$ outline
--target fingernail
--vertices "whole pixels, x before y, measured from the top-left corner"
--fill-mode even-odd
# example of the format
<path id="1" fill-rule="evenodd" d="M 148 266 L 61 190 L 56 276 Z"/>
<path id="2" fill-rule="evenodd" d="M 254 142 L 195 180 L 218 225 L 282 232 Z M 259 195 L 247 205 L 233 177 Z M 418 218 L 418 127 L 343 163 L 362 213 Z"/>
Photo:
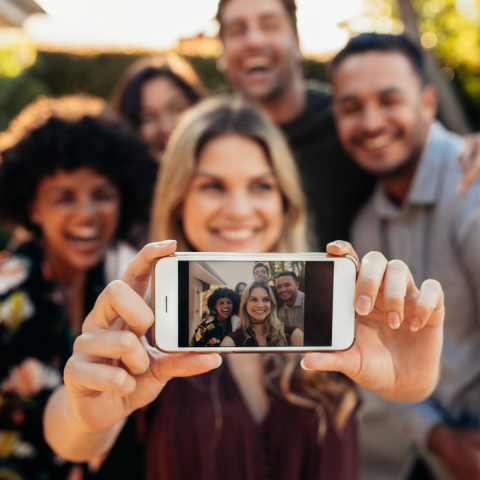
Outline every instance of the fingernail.
<path id="1" fill-rule="evenodd" d="M 306 359 L 302 359 L 300 363 L 300 364 L 303 369 L 309 371 L 314 369 L 311 369 L 305 366 L 304 361 Z"/>
<path id="2" fill-rule="evenodd" d="M 340 241 L 329 242 L 328 246 L 334 246 L 340 249 L 342 249 L 346 246 L 344 242 Z"/>
<path id="3" fill-rule="evenodd" d="M 390 328 L 394 329 L 398 329 L 400 326 L 400 317 L 398 313 L 396 312 L 389 312 L 387 315 L 387 320 L 390 327 Z"/>
<path id="4" fill-rule="evenodd" d="M 411 320 L 410 325 L 411 331 L 415 332 L 419 330 L 421 325 L 421 320 L 417 317 L 413 317 Z"/>
<path id="5" fill-rule="evenodd" d="M 160 246 L 167 246 L 178 242 L 175 240 L 164 240 L 166 241 L 158 242 L 157 245 Z"/>
<path id="6" fill-rule="evenodd" d="M 217 368 L 221 366 L 222 365 L 222 361 L 223 361 L 221 356 L 219 354 L 215 354 L 217 358 L 217 363 L 216 367 L 213 368 Z"/>
<path id="7" fill-rule="evenodd" d="M 370 312 L 372 302 L 371 301 L 370 297 L 369 297 L 365 295 L 361 295 L 357 298 L 356 305 L 356 310 L 359 315 L 368 315 Z"/>

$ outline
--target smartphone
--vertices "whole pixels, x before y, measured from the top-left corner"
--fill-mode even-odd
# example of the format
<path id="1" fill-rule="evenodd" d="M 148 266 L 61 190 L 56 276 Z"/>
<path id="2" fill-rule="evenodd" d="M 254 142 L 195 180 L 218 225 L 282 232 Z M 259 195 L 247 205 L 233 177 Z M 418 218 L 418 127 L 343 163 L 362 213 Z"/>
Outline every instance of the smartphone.
<path id="1" fill-rule="evenodd" d="M 163 352 L 213 352 L 217 353 L 335 351 L 345 350 L 351 347 L 355 339 L 356 329 L 354 298 L 357 265 L 353 257 L 331 257 L 322 253 L 282 254 L 178 253 L 155 261 L 152 273 L 152 295 L 155 318 L 152 335 L 156 347 Z"/>

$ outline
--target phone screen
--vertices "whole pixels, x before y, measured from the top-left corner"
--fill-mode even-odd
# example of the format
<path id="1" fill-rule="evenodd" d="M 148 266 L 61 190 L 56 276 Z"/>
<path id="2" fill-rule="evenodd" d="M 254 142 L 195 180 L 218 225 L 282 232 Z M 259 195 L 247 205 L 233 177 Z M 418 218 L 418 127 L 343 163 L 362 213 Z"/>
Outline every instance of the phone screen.
<path id="1" fill-rule="evenodd" d="M 179 289 L 178 293 L 179 347 L 231 348 L 242 347 L 328 346 L 332 345 L 334 260 L 316 261 L 191 261 L 179 259 L 178 264 Z"/>

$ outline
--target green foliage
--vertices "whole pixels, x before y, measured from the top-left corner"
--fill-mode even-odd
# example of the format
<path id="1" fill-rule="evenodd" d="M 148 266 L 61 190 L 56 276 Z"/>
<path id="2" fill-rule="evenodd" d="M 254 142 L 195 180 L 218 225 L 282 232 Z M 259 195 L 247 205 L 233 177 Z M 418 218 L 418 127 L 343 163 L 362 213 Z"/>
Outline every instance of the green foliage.
<path id="1" fill-rule="evenodd" d="M 27 67 L 28 67 L 34 63 L 36 58 L 36 51 L 33 45 L 23 42 L 25 43 L 9 43 L 0 47 L 0 77 L 16 77 Z"/>
<path id="2" fill-rule="evenodd" d="M 480 107 L 480 2 L 477 1 L 476 5 L 472 5 L 471 12 L 460 12 L 456 0 L 415 0 L 413 4 L 417 14 L 417 22 L 421 35 L 431 31 L 436 37 L 436 42 L 432 49 L 445 66 L 451 68 L 455 73 L 454 84 L 460 94 L 472 120 L 476 123 L 476 128 L 480 127 L 479 113 Z"/>

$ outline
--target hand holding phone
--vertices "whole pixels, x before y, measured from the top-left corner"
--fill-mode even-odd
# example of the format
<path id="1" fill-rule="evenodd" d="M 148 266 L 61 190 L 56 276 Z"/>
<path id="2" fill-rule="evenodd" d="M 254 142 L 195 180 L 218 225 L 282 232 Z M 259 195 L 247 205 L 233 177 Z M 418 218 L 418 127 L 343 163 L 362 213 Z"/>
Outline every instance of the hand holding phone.
<path id="1" fill-rule="evenodd" d="M 357 315 L 357 338 L 352 348 L 344 352 L 318 353 L 309 353 L 303 361 L 304 367 L 311 369 L 342 372 L 362 387 L 373 391 L 390 400 L 399 401 L 416 402 L 427 398 L 433 390 L 438 380 L 443 339 L 443 325 L 445 312 L 443 290 L 438 281 L 426 280 L 418 290 L 408 267 L 404 262 L 394 260 L 389 262 L 380 252 L 370 252 L 362 260 L 357 281 L 355 296 L 355 304 Z M 351 245 L 347 242 L 335 242 L 326 248 L 330 253 L 336 255 L 355 254 Z"/>

